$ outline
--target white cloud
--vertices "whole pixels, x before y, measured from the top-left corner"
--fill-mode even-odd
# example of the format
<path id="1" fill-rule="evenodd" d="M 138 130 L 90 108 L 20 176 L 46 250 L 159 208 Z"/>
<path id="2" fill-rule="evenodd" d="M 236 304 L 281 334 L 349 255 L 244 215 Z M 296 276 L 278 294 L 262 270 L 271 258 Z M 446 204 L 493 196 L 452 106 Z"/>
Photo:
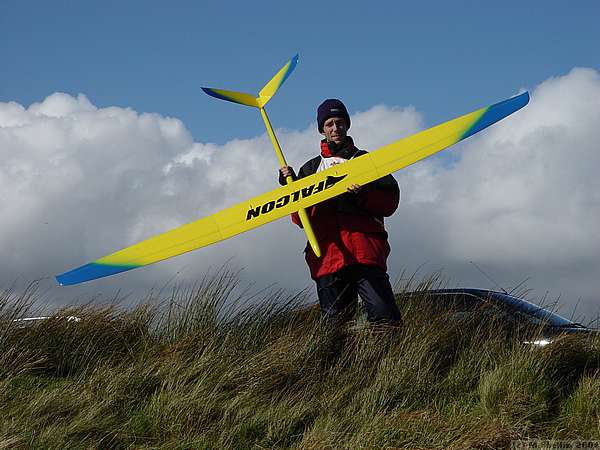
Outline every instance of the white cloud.
<path id="1" fill-rule="evenodd" d="M 600 155 L 597 144 L 600 140 L 600 130 L 597 125 L 600 114 L 600 75 L 590 69 L 573 69 L 568 75 L 547 80 L 533 90 L 531 102 L 526 108 L 466 142 L 455 165 L 445 169 L 439 161 L 428 162 L 422 167 L 399 175 L 415 194 L 408 197 L 413 203 L 405 210 L 414 210 L 419 224 L 428 223 L 428 233 L 434 237 L 437 248 L 426 258 L 451 269 L 471 260 L 477 261 L 510 284 L 531 276 L 529 284 L 539 293 L 549 289 L 556 295 L 562 293 L 564 302 L 581 297 L 588 302 L 588 312 L 598 308 L 594 275 L 581 282 L 581 272 L 598 273 L 600 266 L 600 236 L 596 230 L 600 221 L 600 178 L 596 175 L 600 165 Z M 420 185 L 419 170 L 425 179 L 425 186 Z M 402 238 L 396 246 L 402 248 Z"/>
<path id="2" fill-rule="evenodd" d="M 170 228 L 201 217 L 276 186 L 277 161 L 266 135 L 244 140 L 235 139 L 223 145 L 195 142 L 180 120 L 116 107 L 98 109 L 85 97 L 57 93 L 27 108 L 13 102 L 0 103 L 0 246 L 4 256 L 0 264 L 1 282 L 49 277 Z M 494 287 L 468 263 L 475 260 L 503 284 L 513 285 L 527 277 L 538 295 L 562 293 L 565 302 L 582 297 L 592 312 L 596 278 L 600 267 L 600 237 L 595 230 L 600 220 L 600 182 L 596 172 L 600 166 L 600 130 L 596 124 L 600 115 L 600 75 L 592 69 L 575 69 L 567 75 L 550 79 L 533 89 L 531 102 L 525 109 L 454 149 L 455 160 L 450 165 L 445 157 L 425 160 L 397 174 L 403 189 L 403 205 L 388 224 L 393 251 L 389 266 L 392 279 L 405 267 L 409 272 L 426 262 L 424 271 L 441 269 L 457 283 Z M 73 288 L 53 288 L 55 297 L 152 284 L 161 285 L 179 271 L 178 280 L 189 280 L 230 258 L 260 287 L 275 283 L 295 289 L 311 285 L 303 260 L 304 236 L 285 219 L 227 241 L 153 266 Z M 422 116 L 412 107 L 402 108 L 379 105 L 353 115 L 351 133 L 360 147 L 372 149 L 423 128 Z M 277 131 L 289 163 L 297 167 L 317 152 L 319 136 L 313 127 L 300 131 Z"/>

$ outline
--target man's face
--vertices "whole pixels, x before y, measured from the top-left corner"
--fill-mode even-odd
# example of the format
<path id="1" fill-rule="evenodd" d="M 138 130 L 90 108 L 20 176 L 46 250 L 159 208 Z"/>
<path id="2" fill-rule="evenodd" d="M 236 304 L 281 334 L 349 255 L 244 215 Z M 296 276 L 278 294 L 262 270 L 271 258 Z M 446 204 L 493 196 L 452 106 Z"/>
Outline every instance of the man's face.
<path id="1" fill-rule="evenodd" d="M 322 135 L 324 135 L 328 142 L 333 142 L 338 145 L 345 142 L 347 134 L 347 127 L 345 119 L 341 117 L 331 117 L 324 122 Z"/>

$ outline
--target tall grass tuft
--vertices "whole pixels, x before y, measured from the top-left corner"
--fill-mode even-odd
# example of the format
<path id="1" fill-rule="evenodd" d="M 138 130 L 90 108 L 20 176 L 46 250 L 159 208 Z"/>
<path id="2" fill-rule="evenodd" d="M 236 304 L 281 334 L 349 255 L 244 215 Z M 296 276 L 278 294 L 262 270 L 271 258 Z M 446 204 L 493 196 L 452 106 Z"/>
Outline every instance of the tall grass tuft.
<path id="1" fill-rule="evenodd" d="M 334 324 L 324 321 L 315 305 L 307 308 L 308 292 L 289 294 L 272 289 L 256 292 L 241 288 L 236 273 L 222 270 L 200 280 L 192 289 L 175 288 L 161 301 L 146 302 L 134 308 L 89 305 L 57 311 L 52 318 L 25 325 L 19 321 L 35 308 L 36 292 L 34 287 L 22 295 L 7 289 L 0 298 L 0 446 L 7 448 L 298 448 L 508 448 L 512 439 L 536 437 L 599 439 L 599 340 L 565 338 L 543 349 L 523 345 L 523 339 L 508 332 L 500 321 L 481 315 L 459 323 L 432 308 L 425 291 L 441 281 L 436 277 L 398 287 L 398 302 L 403 313 L 403 326 L 396 328 L 360 323 Z"/>

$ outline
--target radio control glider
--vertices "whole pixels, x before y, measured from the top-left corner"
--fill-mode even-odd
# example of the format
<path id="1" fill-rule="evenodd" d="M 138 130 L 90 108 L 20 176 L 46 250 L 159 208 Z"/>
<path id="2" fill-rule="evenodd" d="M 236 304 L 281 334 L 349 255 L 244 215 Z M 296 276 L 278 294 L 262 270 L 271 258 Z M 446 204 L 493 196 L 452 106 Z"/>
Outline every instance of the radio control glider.
<path id="1" fill-rule="evenodd" d="M 206 217 L 158 235 L 57 276 L 58 284 L 71 285 L 135 269 L 221 241 L 342 194 L 353 184 L 364 185 L 415 163 L 461 141 L 506 117 L 525 106 L 529 100 L 529 94 L 525 92 L 509 99 L 480 109 L 399 140 L 339 165 L 295 181 L 289 180 L 287 185 L 242 202 Z M 279 146 L 263 108 L 296 66 L 297 56 L 285 65 L 256 97 L 248 94 L 205 88 L 205 92 L 219 98 L 259 108 L 276 151 Z M 286 165 L 279 147 L 280 164 Z M 306 216 L 305 226 L 309 223 Z"/>

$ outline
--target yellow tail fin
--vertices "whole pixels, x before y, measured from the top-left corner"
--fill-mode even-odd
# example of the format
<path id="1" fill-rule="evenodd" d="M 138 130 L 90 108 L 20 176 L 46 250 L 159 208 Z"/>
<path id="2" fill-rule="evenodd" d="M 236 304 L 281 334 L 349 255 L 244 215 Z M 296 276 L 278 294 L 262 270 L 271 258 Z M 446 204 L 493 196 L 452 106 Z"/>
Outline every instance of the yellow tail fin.
<path id="1" fill-rule="evenodd" d="M 213 97 L 252 107 L 263 108 L 270 100 L 296 67 L 300 55 L 295 55 L 291 60 L 287 62 L 261 90 L 256 98 L 253 95 L 239 92 L 210 88 L 201 88 L 205 93 Z"/>

